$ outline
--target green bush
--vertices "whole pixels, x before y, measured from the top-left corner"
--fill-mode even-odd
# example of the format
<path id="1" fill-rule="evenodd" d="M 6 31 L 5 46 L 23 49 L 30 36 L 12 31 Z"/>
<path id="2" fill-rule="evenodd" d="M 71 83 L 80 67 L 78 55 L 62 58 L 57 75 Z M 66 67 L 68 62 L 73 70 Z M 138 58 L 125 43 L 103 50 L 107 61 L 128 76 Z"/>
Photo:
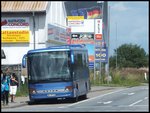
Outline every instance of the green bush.
<path id="1" fill-rule="evenodd" d="M 17 91 L 16 96 L 28 96 L 28 84 L 26 82 L 25 84 L 21 84 L 18 88 Z"/>
<path id="2" fill-rule="evenodd" d="M 140 85 L 142 83 L 148 83 L 149 79 L 148 77 L 148 80 L 146 80 L 144 79 L 143 72 L 140 70 L 136 68 L 125 68 L 127 69 L 113 70 L 111 68 L 110 73 L 110 75 L 112 79 L 112 81 L 111 82 L 107 82 L 105 73 L 102 73 L 101 77 L 100 78 L 100 74 L 96 74 L 96 78 L 94 81 L 94 72 L 90 72 L 91 81 L 91 85 L 93 86 L 97 85 L 112 86 L 131 86 L 129 87 Z"/>

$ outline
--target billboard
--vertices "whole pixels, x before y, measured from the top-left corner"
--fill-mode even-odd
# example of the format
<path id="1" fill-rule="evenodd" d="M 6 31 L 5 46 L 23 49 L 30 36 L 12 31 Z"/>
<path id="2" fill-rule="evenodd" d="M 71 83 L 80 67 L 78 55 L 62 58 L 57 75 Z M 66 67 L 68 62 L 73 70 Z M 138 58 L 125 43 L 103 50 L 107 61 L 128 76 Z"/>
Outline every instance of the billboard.
<path id="1" fill-rule="evenodd" d="M 72 33 L 71 36 L 71 44 L 94 44 L 94 34 L 92 33 Z"/>
<path id="2" fill-rule="evenodd" d="M 98 48 L 94 48 L 96 49 L 95 52 L 95 61 L 98 62 L 108 62 L 108 51 L 107 47 L 96 47 Z"/>
<path id="3" fill-rule="evenodd" d="M 84 16 L 68 16 L 67 18 L 67 22 L 69 23 L 67 23 L 69 27 L 76 26 L 83 26 L 84 24 Z"/>
<path id="4" fill-rule="evenodd" d="M 67 17 L 70 16 L 80 18 L 78 17 L 84 16 L 84 22 L 82 25 L 81 21 L 78 20 L 78 22 L 76 26 L 75 27 L 75 22 L 73 23 L 74 25 L 72 26 L 71 27 L 72 31 L 71 36 L 71 43 L 74 44 L 85 44 L 88 49 L 89 53 L 89 67 L 92 68 L 93 68 L 95 60 L 97 64 L 97 62 L 103 62 L 107 63 L 108 61 L 108 49 L 107 51 L 108 45 L 108 31 L 107 12 L 107 2 L 101 1 L 66 1 L 64 2 L 66 11 Z M 92 39 L 88 39 L 88 35 L 92 37 L 94 38 Z M 99 48 L 101 49 L 98 49 Z"/>
<path id="5" fill-rule="evenodd" d="M 71 42 L 70 38 L 71 28 L 66 28 L 68 27 L 64 28 L 54 25 L 50 24 L 48 24 L 48 42 L 50 42 L 60 44 L 70 44 L 71 43 L 70 40 Z"/>
<path id="6" fill-rule="evenodd" d="M 84 16 L 84 19 L 96 19 L 100 18 L 98 19 L 102 18 L 102 5 L 101 1 L 100 3 L 96 1 L 66 1 L 64 2 L 67 15 L 68 16 Z"/>
<path id="7" fill-rule="evenodd" d="M 29 23 L 29 18 L 25 17 L 27 18 L 23 17 L 25 18 L 21 17 L 18 17 L 14 18 L 2 18 L 1 23 L 1 30 L 2 28 L 1 33 L 2 43 L 29 43 L 30 39 Z"/>
<path id="8" fill-rule="evenodd" d="M 95 40 L 102 40 L 102 19 L 95 19 Z"/>

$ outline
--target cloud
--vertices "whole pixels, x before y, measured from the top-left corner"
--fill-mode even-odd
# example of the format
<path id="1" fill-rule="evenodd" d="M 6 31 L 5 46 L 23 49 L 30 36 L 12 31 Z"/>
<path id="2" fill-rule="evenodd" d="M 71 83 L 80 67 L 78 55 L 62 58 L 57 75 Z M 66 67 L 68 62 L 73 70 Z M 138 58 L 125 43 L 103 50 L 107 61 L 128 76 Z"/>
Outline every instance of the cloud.
<path id="1" fill-rule="evenodd" d="M 144 48 L 147 53 L 148 53 L 148 43 L 149 39 L 148 34 L 148 24 L 149 26 L 148 18 L 149 20 L 148 11 L 148 3 L 146 2 L 112 2 L 108 5 L 112 6 L 109 8 L 111 9 L 110 12 L 110 54 L 111 56 L 114 52 L 114 49 L 119 46 L 126 43 L 130 43 L 139 45 L 143 48 Z M 116 22 L 117 24 L 117 44 L 116 41 Z"/>
<path id="2" fill-rule="evenodd" d="M 128 10 L 128 9 L 123 2 L 119 2 L 111 6 L 111 9 L 118 11 L 124 11 Z"/>

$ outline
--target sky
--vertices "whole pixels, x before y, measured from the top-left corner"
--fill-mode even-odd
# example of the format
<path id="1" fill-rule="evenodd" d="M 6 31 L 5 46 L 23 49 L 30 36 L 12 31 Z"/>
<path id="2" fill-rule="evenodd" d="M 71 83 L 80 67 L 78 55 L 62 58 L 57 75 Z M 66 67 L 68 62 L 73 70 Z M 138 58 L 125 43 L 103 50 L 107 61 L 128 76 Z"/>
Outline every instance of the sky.
<path id="1" fill-rule="evenodd" d="M 110 29 L 109 52 L 110 56 L 114 55 L 114 50 L 123 44 L 127 44 L 131 43 L 132 44 L 136 44 L 145 50 L 145 52 L 149 54 L 149 31 L 148 33 L 149 27 L 149 5 L 148 1 L 120 1 L 115 2 L 111 1 L 113 2 L 108 2 L 108 7 L 110 7 Z"/>

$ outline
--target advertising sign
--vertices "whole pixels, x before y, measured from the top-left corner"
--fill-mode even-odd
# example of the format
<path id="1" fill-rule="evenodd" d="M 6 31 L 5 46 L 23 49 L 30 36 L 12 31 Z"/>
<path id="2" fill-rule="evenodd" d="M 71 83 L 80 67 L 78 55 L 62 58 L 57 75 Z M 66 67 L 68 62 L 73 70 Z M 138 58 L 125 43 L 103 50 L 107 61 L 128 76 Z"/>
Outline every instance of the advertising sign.
<path id="1" fill-rule="evenodd" d="M 70 43 L 70 39 L 71 29 L 69 28 L 61 28 L 61 27 L 49 24 L 48 25 L 48 41 L 53 41 L 57 43 L 61 43 L 68 44 Z"/>
<path id="2" fill-rule="evenodd" d="M 98 3 L 97 1 L 66 1 L 64 2 L 67 14 L 67 16 L 84 16 L 84 19 L 95 19 L 102 18 L 102 3 Z"/>
<path id="3" fill-rule="evenodd" d="M 96 48 L 95 53 L 95 61 L 98 62 L 108 62 L 108 50 L 105 46 L 105 49 L 104 47 L 102 48 L 98 47 L 100 48 Z"/>
<path id="4" fill-rule="evenodd" d="M 103 40 L 96 40 L 95 43 L 95 48 L 104 47 L 106 47 L 106 42 Z"/>
<path id="5" fill-rule="evenodd" d="M 68 21 L 68 25 L 69 27 L 78 26 L 83 26 L 84 24 L 84 16 L 69 16 L 67 17 Z"/>
<path id="6" fill-rule="evenodd" d="M 73 33 L 75 34 L 71 34 L 71 44 L 94 44 L 94 34 L 92 33 Z"/>
<path id="7" fill-rule="evenodd" d="M 95 39 L 98 40 L 102 40 L 102 19 L 95 19 Z"/>
<path id="8" fill-rule="evenodd" d="M 1 29 L 2 27 L 1 33 L 2 43 L 28 43 L 30 40 L 29 24 L 29 18 L 17 17 L 19 18 L 2 18 L 1 23 Z"/>

